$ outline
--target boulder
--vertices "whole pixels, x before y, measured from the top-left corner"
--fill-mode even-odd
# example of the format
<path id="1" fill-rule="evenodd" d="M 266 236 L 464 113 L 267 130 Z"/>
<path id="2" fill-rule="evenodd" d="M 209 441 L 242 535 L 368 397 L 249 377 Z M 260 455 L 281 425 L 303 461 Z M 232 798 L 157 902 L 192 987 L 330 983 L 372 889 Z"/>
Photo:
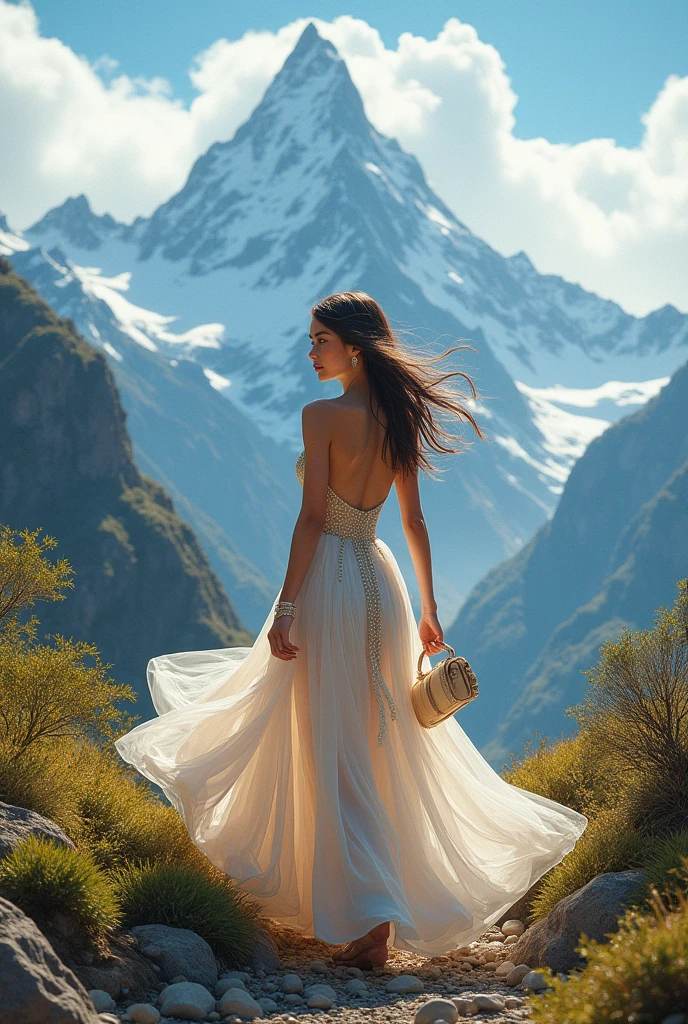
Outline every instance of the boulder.
<path id="1" fill-rule="evenodd" d="M 548 967 L 558 973 L 585 966 L 585 960 L 574 951 L 583 933 L 601 942 L 607 934 L 617 931 L 618 923 L 626 902 L 643 877 L 642 871 L 628 870 L 598 875 L 583 887 L 558 902 L 545 918 L 531 925 L 510 951 L 511 959 L 535 967 Z"/>
<path id="2" fill-rule="evenodd" d="M 0 982 L 2 1019 L 20 1024 L 98 1024 L 98 1017 L 87 991 L 75 975 L 57 956 L 52 947 L 33 921 L 11 902 L 0 896 Z"/>
<path id="3" fill-rule="evenodd" d="M 163 978 L 169 980 L 181 974 L 189 981 L 213 990 L 218 978 L 217 964 L 212 949 L 204 939 L 189 929 L 172 927 L 162 924 L 133 926 L 130 930 L 138 941 L 141 952 L 145 955 L 147 946 L 153 946 L 155 951 L 154 962 L 161 967 Z"/>
<path id="4" fill-rule="evenodd" d="M 56 824 L 38 813 L 27 809 L 4 803 L 0 800 L 0 858 L 4 857 L 13 850 L 15 846 L 29 835 L 34 834 L 42 838 L 49 839 L 59 845 L 66 845 L 75 850 L 74 844 Z"/>

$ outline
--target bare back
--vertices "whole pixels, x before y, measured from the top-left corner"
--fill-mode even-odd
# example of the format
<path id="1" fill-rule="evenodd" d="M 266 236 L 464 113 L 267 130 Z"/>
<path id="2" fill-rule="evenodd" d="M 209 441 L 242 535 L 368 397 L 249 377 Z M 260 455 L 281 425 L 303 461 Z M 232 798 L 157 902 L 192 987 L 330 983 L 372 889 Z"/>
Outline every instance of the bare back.
<path id="1" fill-rule="evenodd" d="M 336 494 L 352 505 L 362 510 L 368 510 L 382 503 L 388 496 L 396 475 L 382 459 L 382 447 L 388 418 L 379 406 L 376 412 L 380 422 L 373 415 L 368 404 L 364 405 L 356 398 L 348 398 L 344 395 L 329 401 L 331 421 L 330 437 L 329 484 Z"/>

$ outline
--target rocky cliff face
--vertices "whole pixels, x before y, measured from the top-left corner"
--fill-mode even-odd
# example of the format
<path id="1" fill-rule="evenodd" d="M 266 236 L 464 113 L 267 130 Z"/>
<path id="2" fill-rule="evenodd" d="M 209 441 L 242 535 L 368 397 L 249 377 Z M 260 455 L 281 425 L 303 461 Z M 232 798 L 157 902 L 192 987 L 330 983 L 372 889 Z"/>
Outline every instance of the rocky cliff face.
<path id="1" fill-rule="evenodd" d="M 486 756 L 498 764 L 536 732 L 553 737 L 574 727 L 563 709 L 580 701 L 588 683 L 582 672 L 596 663 L 600 644 L 624 628 L 651 628 L 655 609 L 674 604 L 676 581 L 688 575 L 688 368 L 685 364 L 645 407 L 614 425 L 592 443 L 571 472 L 556 513 L 521 552 L 489 573 L 471 594 L 447 635 L 447 642 L 469 658 L 481 681 L 484 698 L 465 710 L 461 719 Z"/>
<path id="2" fill-rule="evenodd" d="M 14 273 L 6 259 L 0 261 L 0 520 L 16 529 L 40 527 L 60 540 L 57 553 L 69 559 L 76 571 L 75 588 L 66 601 L 39 609 L 42 628 L 96 643 L 105 659 L 112 662 L 116 681 L 130 683 L 141 696 L 136 710 L 144 719 L 153 715 L 145 680 L 147 659 L 165 652 L 251 644 L 253 635 L 244 629 L 189 526 L 179 518 L 164 488 L 141 474 L 135 463 L 119 397 L 105 357 L 82 340 L 71 321 L 56 316 L 26 281 Z"/>

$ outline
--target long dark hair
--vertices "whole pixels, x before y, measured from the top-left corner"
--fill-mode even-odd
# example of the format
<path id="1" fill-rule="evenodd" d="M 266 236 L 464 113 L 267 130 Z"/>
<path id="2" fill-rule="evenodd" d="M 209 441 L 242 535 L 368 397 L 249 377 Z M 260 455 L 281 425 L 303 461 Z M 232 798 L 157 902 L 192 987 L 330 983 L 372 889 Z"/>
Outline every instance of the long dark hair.
<path id="1" fill-rule="evenodd" d="M 463 451 L 471 444 L 461 436 L 448 433 L 437 423 L 433 410 L 441 410 L 469 423 L 480 438 L 485 436 L 471 413 L 464 405 L 464 394 L 442 384 L 447 378 L 460 377 L 469 384 L 472 399 L 477 398 L 477 391 L 469 375 L 461 371 L 453 371 L 437 377 L 430 371 L 433 364 L 467 345 L 456 345 L 435 356 L 422 356 L 402 345 L 393 331 L 381 306 L 365 292 L 354 291 L 336 293 L 321 300 L 311 308 L 311 316 L 339 336 L 343 343 L 355 345 L 361 349 L 369 383 L 371 413 L 380 421 L 373 407 L 373 397 L 386 414 L 387 424 L 381 456 L 386 463 L 386 451 L 390 451 L 390 468 L 397 472 L 403 467 L 404 475 L 421 468 L 427 471 L 437 469 L 428 459 L 422 449 L 422 441 L 432 450 L 446 455 Z M 448 447 L 445 442 L 458 442 L 459 447 Z"/>

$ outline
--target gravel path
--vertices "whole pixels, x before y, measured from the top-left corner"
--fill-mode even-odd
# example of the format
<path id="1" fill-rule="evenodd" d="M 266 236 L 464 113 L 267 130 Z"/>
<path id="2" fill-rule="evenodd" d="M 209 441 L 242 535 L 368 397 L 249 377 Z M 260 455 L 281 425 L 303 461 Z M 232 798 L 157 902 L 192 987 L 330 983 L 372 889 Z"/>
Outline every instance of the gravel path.
<path id="1" fill-rule="evenodd" d="M 499 1024 L 526 1020 L 530 1015 L 528 993 L 495 975 L 495 969 L 509 958 L 510 947 L 494 928 L 479 940 L 448 955 L 428 958 L 393 949 L 385 966 L 371 972 L 340 966 L 330 958 L 335 947 L 314 939 L 303 939 L 290 929 L 270 928 L 280 956 L 281 969 L 272 973 L 250 969 L 240 972 L 246 990 L 255 999 L 273 999 L 275 1008 L 265 1007 L 264 1020 L 327 1024 L 331 1021 L 343 1024 L 365 1023 L 413 1024 L 418 1010 L 431 999 L 460 999 L 458 1020 Z M 287 974 L 299 976 L 304 988 L 317 984 L 329 986 L 336 994 L 329 1009 L 317 1009 L 306 1006 L 308 996 L 285 993 L 282 988 L 283 979 Z M 402 975 L 416 977 L 423 989 L 405 994 L 387 991 L 386 984 Z M 114 1015 L 101 1014 L 102 1021 L 128 1021 L 127 1001 L 119 1002 Z M 499 1002 L 492 1008 L 487 1005 L 470 1006 L 474 996 L 495 996 Z M 241 1017 L 214 1012 L 204 1018 L 239 1024 Z M 433 1024 L 435 1017 L 427 1015 L 419 1024 Z M 175 1024 L 172 1017 L 162 1017 L 159 1024 Z M 157 1003 L 157 993 L 150 993 L 150 1003 Z M 485 958 L 489 963 L 470 963 Z"/>

